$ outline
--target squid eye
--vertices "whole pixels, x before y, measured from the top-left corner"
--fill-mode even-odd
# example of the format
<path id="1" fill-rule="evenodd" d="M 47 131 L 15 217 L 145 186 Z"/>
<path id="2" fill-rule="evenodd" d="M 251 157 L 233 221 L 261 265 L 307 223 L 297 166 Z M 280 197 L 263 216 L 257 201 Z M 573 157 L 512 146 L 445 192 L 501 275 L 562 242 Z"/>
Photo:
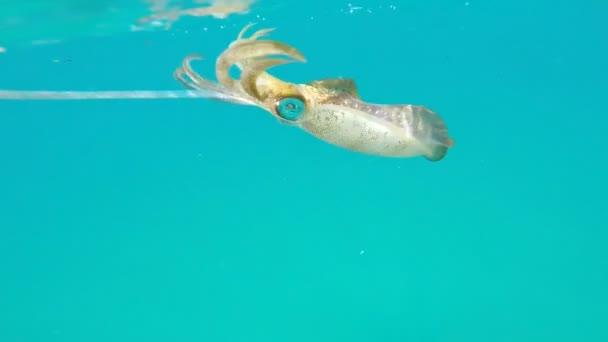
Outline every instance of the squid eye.
<path id="1" fill-rule="evenodd" d="M 281 118 L 291 121 L 298 119 L 304 112 L 306 108 L 306 105 L 303 99 L 298 97 L 286 97 L 276 102 L 276 111 Z"/>

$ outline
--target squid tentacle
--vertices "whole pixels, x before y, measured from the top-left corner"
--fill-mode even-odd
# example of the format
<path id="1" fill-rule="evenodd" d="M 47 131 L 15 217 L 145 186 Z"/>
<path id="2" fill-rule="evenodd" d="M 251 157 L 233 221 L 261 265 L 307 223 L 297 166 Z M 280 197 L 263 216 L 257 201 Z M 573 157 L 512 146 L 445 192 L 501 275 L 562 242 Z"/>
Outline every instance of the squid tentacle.
<path id="1" fill-rule="evenodd" d="M 218 58 L 216 62 L 216 77 L 220 83 L 227 88 L 231 88 L 235 87 L 236 80 L 229 75 L 229 70 L 233 65 L 237 65 L 242 69 L 247 68 L 247 63 L 254 59 L 271 55 L 283 55 L 302 62 L 306 60 L 302 53 L 293 47 L 279 42 L 267 40 L 261 41 L 247 41 L 232 47 L 222 53 Z"/>
<path id="2" fill-rule="evenodd" d="M 185 57 L 182 63 L 182 69 L 187 76 L 196 84 L 201 88 L 210 88 L 221 89 L 217 84 L 210 80 L 206 79 L 202 77 L 196 72 L 192 69 L 191 62 L 194 60 L 203 60 L 203 56 L 196 54 L 192 54 Z"/>
<path id="3" fill-rule="evenodd" d="M 272 67 L 297 62 L 294 60 L 271 58 L 266 58 L 253 61 L 242 71 L 240 83 L 244 91 L 249 95 L 263 102 L 268 98 L 271 93 L 276 93 L 276 89 L 283 89 L 283 91 L 292 90 L 293 94 L 298 92 L 288 83 L 282 81 L 269 75 L 263 79 L 265 84 L 261 85 L 258 81 L 266 72 L 266 70 Z M 259 89 L 263 86 L 262 90 Z"/>
<path id="4" fill-rule="evenodd" d="M 176 69 L 173 75 L 176 80 L 183 86 L 187 89 L 193 90 L 198 89 L 202 89 L 196 84 L 184 78 L 185 73 L 181 67 Z M 208 88 L 208 90 L 214 89 L 212 88 Z"/>
<path id="5" fill-rule="evenodd" d="M 261 29 L 255 32 L 249 38 L 245 38 L 244 36 L 247 31 L 253 26 L 256 24 L 252 22 L 246 25 L 239 33 L 236 40 L 231 43 L 231 45 L 233 44 L 237 44 L 243 41 L 250 40 L 256 40 L 259 38 L 267 35 L 275 30 L 275 28 L 267 28 Z"/>
<path id="6" fill-rule="evenodd" d="M 229 103 L 244 105 L 257 105 L 257 102 L 255 100 L 235 91 L 215 86 L 211 87 L 201 87 L 197 84 L 188 80 L 183 76 L 186 75 L 181 67 L 174 72 L 174 78 L 183 86 L 187 89 L 192 90 L 202 90 L 206 91 L 206 98 L 214 99 Z"/>

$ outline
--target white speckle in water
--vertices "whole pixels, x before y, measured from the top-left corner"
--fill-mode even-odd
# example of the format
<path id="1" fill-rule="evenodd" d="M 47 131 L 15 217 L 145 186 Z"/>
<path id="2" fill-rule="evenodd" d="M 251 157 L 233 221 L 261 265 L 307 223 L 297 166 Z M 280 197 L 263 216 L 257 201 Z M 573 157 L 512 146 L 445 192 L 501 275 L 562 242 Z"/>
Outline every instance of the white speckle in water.
<path id="1" fill-rule="evenodd" d="M 365 252 L 365 250 L 362 250 L 358 253 L 361 255 L 363 255 Z"/>
<path id="2" fill-rule="evenodd" d="M 466 1 L 468 2 L 465 2 L 464 6 L 465 4 L 465 6 L 469 6 L 470 2 Z"/>
<path id="3" fill-rule="evenodd" d="M 6 53 L 7 50 L 5 50 L 7 49 L 1 46 L 0 47 L 0 53 Z"/>
<path id="4" fill-rule="evenodd" d="M 347 6 L 349 7 L 348 11 L 351 15 L 352 14 L 355 12 L 363 9 L 363 7 L 358 6 L 354 6 L 350 3 L 348 3 Z"/>

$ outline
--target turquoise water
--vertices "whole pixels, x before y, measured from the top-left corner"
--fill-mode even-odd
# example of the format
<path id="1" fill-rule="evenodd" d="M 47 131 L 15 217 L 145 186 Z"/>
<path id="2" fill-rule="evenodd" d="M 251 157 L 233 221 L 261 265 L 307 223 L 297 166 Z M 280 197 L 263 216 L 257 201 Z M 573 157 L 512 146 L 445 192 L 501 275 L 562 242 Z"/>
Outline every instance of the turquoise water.
<path id="1" fill-rule="evenodd" d="M 365 9 L 352 11 L 342 2 L 294 2 L 286 6 L 272 6 L 258 19 L 255 12 L 221 21 L 209 17 L 188 22 L 168 33 L 122 34 L 12 50 L 0 56 L 0 89 L 94 90 L 119 89 L 179 89 L 171 74 L 184 55 L 195 52 L 214 58 L 249 20 L 276 29 L 272 37 L 299 47 L 309 62 L 276 68 L 276 75 L 296 82 L 339 76 L 356 78 L 362 98 L 374 103 L 423 103 L 441 113 L 457 143 L 445 159 L 434 164 L 423 159 L 386 159 L 352 153 L 326 144 L 295 128 L 283 126 L 263 110 L 201 100 L 50 102 L 0 102 L 0 341 L 501 341 L 608 341 L 608 239 L 606 124 L 605 96 L 608 53 L 605 41 L 607 4 L 601 1 L 474 1 L 420 1 L 352 3 Z M 196 63 L 201 74 L 212 75 L 212 61 Z"/>

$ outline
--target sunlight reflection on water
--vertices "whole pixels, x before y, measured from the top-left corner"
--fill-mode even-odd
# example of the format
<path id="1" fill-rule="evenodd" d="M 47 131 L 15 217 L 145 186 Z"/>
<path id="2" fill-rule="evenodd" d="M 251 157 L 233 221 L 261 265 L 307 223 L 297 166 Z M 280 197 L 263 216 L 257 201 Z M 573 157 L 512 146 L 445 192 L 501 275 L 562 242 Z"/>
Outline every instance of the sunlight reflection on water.
<path id="1" fill-rule="evenodd" d="M 0 53 L 4 53 L 11 46 L 54 43 L 76 37 L 106 35 L 133 31 L 170 29 L 173 23 L 186 16 L 197 17 L 209 16 L 218 19 L 225 19 L 231 15 L 248 13 L 255 0 L 100 0 L 96 1 L 84 0 L 55 0 L 28 2 L 17 0 L 8 0 L 3 3 L 0 13 Z"/>

